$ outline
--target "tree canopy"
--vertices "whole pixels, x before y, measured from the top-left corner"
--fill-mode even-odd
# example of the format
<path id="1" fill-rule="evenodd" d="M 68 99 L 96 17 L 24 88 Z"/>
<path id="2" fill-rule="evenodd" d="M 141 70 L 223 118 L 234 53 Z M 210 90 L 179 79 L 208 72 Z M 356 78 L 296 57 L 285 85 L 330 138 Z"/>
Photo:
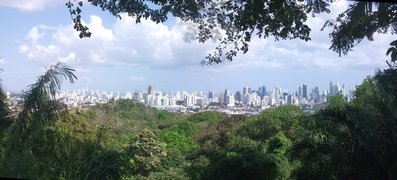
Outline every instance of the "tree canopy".
<path id="1" fill-rule="evenodd" d="M 135 18 L 137 24 L 143 19 L 147 19 L 157 23 L 165 22 L 171 16 L 179 18 L 183 21 L 196 23 L 196 39 L 200 42 L 218 38 L 217 34 L 221 30 L 226 34 L 219 39 L 219 43 L 215 50 L 204 59 L 202 64 L 216 64 L 226 61 L 232 61 L 238 52 L 246 53 L 249 48 L 249 43 L 253 37 L 266 38 L 270 36 L 274 37 L 276 41 L 290 39 L 310 40 L 310 28 L 306 22 L 309 15 L 314 16 L 321 13 L 330 13 L 330 4 L 335 0 L 248 0 L 244 1 L 220 0 L 185 0 L 181 1 L 165 0 L 87 0 L 90 4 L 110 13 L 115 16 L 121 18 L 121 13 L 126 13 L 130 16 Z M 325 23 L 323 29 L 327 27 L 333 29 L 329 35 L 332 42 L 329 48 L 341 55 L 347 53 L 365 38 L 372 41 L 375 33 L 397 33 L 397 3 L 374 0 L 370 1 L 361 1 L 357 0 L 351 2 L 347 10 L 343 12 L 334 20 L 330 20 Z M 91 37 L 90 29 L 81 22 L 81 14 L 83 3 L 78 0 L 73 1 L 69 0 L 66 5 L 74 22 L 74 28 L 80 32 L 80 38 Z"/>

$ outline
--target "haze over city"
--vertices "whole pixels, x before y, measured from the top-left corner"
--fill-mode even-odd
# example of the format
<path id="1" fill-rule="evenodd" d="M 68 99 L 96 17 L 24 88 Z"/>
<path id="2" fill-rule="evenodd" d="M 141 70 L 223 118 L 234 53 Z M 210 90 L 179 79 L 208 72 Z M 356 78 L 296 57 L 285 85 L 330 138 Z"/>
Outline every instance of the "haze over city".
<path id="1" fill-rule="evenodd" d="M 244 86 L 255 88 L 264 85 L 269 88 L 277 86 L 285 88 L 291 93 L 295 92 L 300 85 L 306 83 L 310 89 L 318 86 L 321 90 L 328 89 L 330 81 L 344 84 L 346 89 L 354 89 L 355 85 L 360 84 L 366 76 L 373 75 L 376 69 L 385 67 L 386 51 L 392 35 L 375 35 L 375 42 L 362 41 L 349 55 L 339 57 L 338 54 L 329 50 L 330 40 L 328 36 L 329 30 L 319 31 L 327 19 L 333 18 L 347 6 L 347 2 L 339 1 L 331 6 L 332 14 L 323 14 L 314 18 L 308 18 L 308 24 L 312 29 L 311 36 L 312 40 L 307 42 L 300 40 L 287 40 L 275 42 L 273 38 L 261 39 L 254 38 L 251 43 L 247 54 L 239 54 L 234 61 L 210 66 L 201 66 L 200 62 L 206 55 L 214 50 L 216 42 L 199 43 L 192 38 L 193 25 L 172 18 L 165 24 L 158 24 L 143 20 L 141 24 L 135 24 L 135 20 L 124 15 L 119 19 L 90 6 L 83 6 L 83 18 L 93 33 L 91 38 L 80 39 L 77 32 L 73 29 L 72 21 L 63 1 L 41 1 L 33 3 L 26 1 L 16 1 L 6 0 L 0 2 L 0 20 L 6 25 L 2 27 L 0 47 L 0 67 L 4 70 L 0 74 L 6 89 L 13 92 L 19 92 L 35 81 L 36 77 L 42 74 L 46 68 L 58 61 L 65 62 L 76 70 L 76 74 L 79 79 L 75 84 L 64 84 L 64 89 L 71 89 L 88 88 L 93 90 L 118 91 L 122 92 L 138 90 L 145 90 L 147 86 L 151 85 L 166 92 L 177 91 L 212 91 L 219 92 L 225 89 L 235 91 L 240 90 Z"/>

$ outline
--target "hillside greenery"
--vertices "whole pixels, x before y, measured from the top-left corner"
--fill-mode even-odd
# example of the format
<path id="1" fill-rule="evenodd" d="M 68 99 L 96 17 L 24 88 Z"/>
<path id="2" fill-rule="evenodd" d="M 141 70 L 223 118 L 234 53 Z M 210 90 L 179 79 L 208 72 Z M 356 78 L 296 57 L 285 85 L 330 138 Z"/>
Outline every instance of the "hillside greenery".
<path id="1" fill-rule="evenodd" d="M 397 179 L 397 70 L 392 66 L 364 79 L 361 85 L 357 85 L 352 102 L 346 102 L 342 95 L 330 97 L 326 108 L 311 114 L 303 112 L 299 107 L 288 105 L 266 110 L 257 115 L 249 117 L 223 114 L 209 111 L 186 115 L 179 115 L 149 107 L 131 100 L 114 100 L 85 109 L 67 109 L 52 96 L 59 88 L 61 79 L 65 79 L 71 82 L 75 79 L 72 69 L 62 64 L 57 64 L 49 69 L 24 95 L 17 115 L 11 116 L 2 89 L 0 93 L 1 102 L 0 131 L 0 177 L 7 177 L 33 179 Z"/>

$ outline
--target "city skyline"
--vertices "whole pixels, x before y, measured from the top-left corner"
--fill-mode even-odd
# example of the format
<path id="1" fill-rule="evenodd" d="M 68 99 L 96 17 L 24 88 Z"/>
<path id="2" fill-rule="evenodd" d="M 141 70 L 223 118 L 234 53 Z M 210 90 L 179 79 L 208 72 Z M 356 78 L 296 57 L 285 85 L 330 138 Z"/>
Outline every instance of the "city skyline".
<path id="1" fill-rule="evenodd" d="M 130 92 L 140 92 L 149 91 L 160 91 L 169 93 L 174 92 L 184 92 L 182 91 L 189 92 L 211 92 L 215 95 L 219 95 L 221 91 L 227 90 L 230 92 L 235 92 L 239 91 L 244 94 L 245 88 L 248 88 L 248 90 L 252 91 L 254 90 L 260 92 L 269 92 L 265 89 L 270 89 L 271 90 L 278 87 L 284 91 L 290 93 L 295 93 L 300 94 L 305 97 L 307 97 L 307 93 L 316 88 L 318 88 L 321 92 L 326 91 L 334 94 L 336 93 L 330 89 L 332 85 L 336 86 L 337 85 L 343 87 L 344 90 L 349 91 L 353 91 L 356 89 L 347 89 L 344 84 L 340 84 L 339 82 L 335 82 L 329 81 L 328 83 L 329 87 L 320 87 L 316 85 L 312 85 L 305 83 L 300 84 L 302 85 L 295 88 L 289 89 L 279 85 L 276 85 L 272 87 L 266 85 L 250 86 L 242 86 L 239 88 L 233 89 L 221 87 L 216 88 L 216 90 L 212 89 L 201 89 L 197 90 L 175 89 L 171 90 L 167 89 L 165 90 L 160 87 L 158 87 L 153 84 L 147 86 L 143 88 L 131 88 L 128 90 L 118 90 L 120 89 L 110 90 L 105 88 L 101 88 L 97 89 L 88 87 L 89 86 L 77 88 L 70 86 L 73 89 L 63 88 L 62 87 L 61 91 L 72 91 L 76 90 L 85 89 L 91 91 L 115 92 L 123 93 Z M 24 89 L 19 91 L 13 91 L 5 88 L 6 91 L 15 94 L 19 94 L 28 89 Z M 306 85 L 306 96 L 303 95 L 303 86 Z M 264 90 L 260 89 L 264 88 Z"/>
<path id="2" fill-rule="evenodd" d="M 94 89 L 109 91 L 123 91 L 144 90 L 150 84 L 166 91 L 175 91 L 181 89 L 189 91 L 218 91 L 224 89 L 236 90 L 243 86 L 257 88 L 262 85 L 269 87 L 281 86 L 293 92 L 299 85 L 306 83 L 309 89 L 315 85 L 322 89 L 327 89 L 330 81 L 343 83 L 346 89 L 353 89 L 377 69 L 386 67 L 385 61 L 388 57 L 384 54 L 390 44 L 391 34 L 382 35 L 376 34 L 373 43 L 365 40 L 356 47 L 348 55 L 339 57 L 338 54 L 329 50 L 330 40 L 328 36 L 329 30 L 319 31 L 325 21 L 333 18 L 349 4 L 345 1 L 339 1 L 331 5 L 331 14 L 323 14 L 313 18 L 309 16 L 308 23 L 312 31 L 310 36 L 312 40 L 307 42 L 299 40 L 288 40 L 275 42 L 274 38 L 260 39 L 253 37 L 248 52 L 244 54 L 238 54 L 234 61 L 210 66 L 201 66 L 200 61 L 213 50 L 217 42 L 200 43 L 191 39 L 193 25 L 171 17 L 165 24 L 157 24 L 149 21 L 143 20 L 141 24 L 135 24 L 134 19 L 125 15 L 118 19 L 87 4 L 83 5 L 84 11 L 83 20 L 89 26 L 93 33 L 91 38 L 80 39 L 77 32 L 73 28 L 71 19 L 63 2 L 57 1 L 42 1 L 27 7 L 25 1 L 0 1 L 0 19 L 8 25 L 2 28 L 0 47 L 0 66 L 3 70 L 0 74 L 5 89 L 14 92 L 25 90 L 44 72 L 45 68 L 59 61 L 64 62 L 76 70 L 76 75 L 79 79 L 73 84 L 63 83 L 63 89 L 76 89 L 88 87 Z"/>

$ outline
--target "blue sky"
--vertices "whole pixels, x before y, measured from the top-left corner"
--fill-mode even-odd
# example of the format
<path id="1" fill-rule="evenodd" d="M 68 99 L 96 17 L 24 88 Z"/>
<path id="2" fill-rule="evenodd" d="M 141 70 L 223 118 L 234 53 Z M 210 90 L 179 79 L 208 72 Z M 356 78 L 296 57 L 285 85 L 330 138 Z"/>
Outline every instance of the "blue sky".
<path id="1" fill-rule="evenodd" d="M 148 85 L 154 85 L 156 89 L 167 91 L 185 90 L 190 91 L 204 91 L 213 90 L 217 92 L 223 89 L 241 90 L 244 85 L 256 89 L 261 85 L 265 85 L 269 90 L 277 85 L 291 92 L 295 92 L 300 84 L 307 83 L 309 89 L 319 86 L 321 90 L 328 88 L 330 81 L 343 83 L 348 89 L 352 89 L 366 77 L 374 74 L 376 68 L 384 68 L 386 58 L 385 53 L 389 44 L 394 38 L 390 35 L 375 35 L 375 41 L 371 42 L 365 40 L 346 56 L 339 57 L 336 53 L 328 50 L 330 42 L 328 35 L 330 30 L 320 31 L 326 19 L 333 19 L 337 13 L 347 8 L 347 2 L 339 1 L 331 6 L 332 14 L 324 14 L 308 20 L 308 24 L 312 29 L 311 35 L 312 41 L 306 42 L 299 40 L 293 40 L 274 42 L 273 38 L 263 39 L 254 38 L 250 44 L 250 51 L 246 54 L 239 54 L 235 61 L 211 66 L 201 66 L 200 62 L 207 54 L 213 50 L 216 44 L 211 41 L 203 44 L 186 39 L 194 28 L 192 24 L 173 19 L 165 24 L 158 24 L 148 21 L 144 21 L 140 24 L 135 24 L 133 19 L 123 14 L 121 20 L 114 17 L 109 14 L 87 4 L 83 8 L 83 17 L 93 33 L 91 38 L 80 39 L 74 29 L 67 9 L 63 0 L 1 0 L 0 5 L 0 18 L 2 25 L 0 36 L 0 68 L 4 69 L 0 74 L 3 84 L 8 91 L 19 92 L 30 84 L 52 64 L 61 61 L 66 63 L 74 68 L 79 79 L 75 84 L 64 84 L 64 89 L 75 89 L 87 87 L 92 90 L 121 91 L 145 90 Z"/>

